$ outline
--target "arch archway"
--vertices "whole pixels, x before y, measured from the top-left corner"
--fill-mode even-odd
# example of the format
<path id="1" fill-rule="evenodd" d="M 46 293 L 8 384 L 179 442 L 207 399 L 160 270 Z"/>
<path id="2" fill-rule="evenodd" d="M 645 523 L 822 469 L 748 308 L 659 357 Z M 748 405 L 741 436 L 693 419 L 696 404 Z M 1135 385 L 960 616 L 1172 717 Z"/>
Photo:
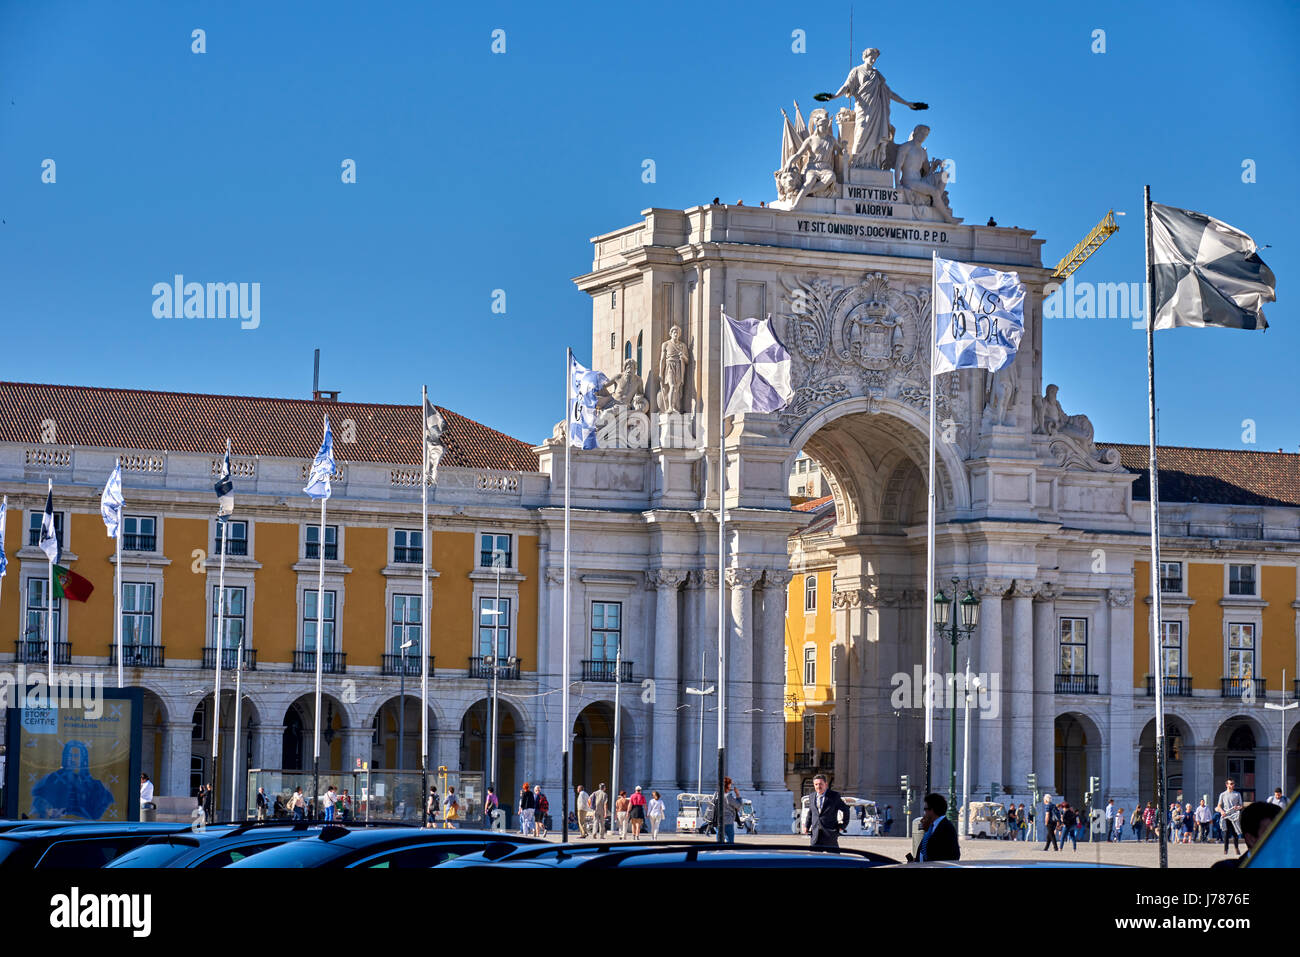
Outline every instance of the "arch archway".
<path id="1" fill-rule="evenodd" d="M 414 770 L 420 768 L 421 721 L 419 696 L 408 693 L 403 703 L 396 695 L 383 702 L 372 718 L 371 766 L 376 769 L 393 769 Z M 428 725 L 429 745 L 431 753 L 437 727 L 435 710 L 431 706 L 428 710 Z"/>
<path id="2" fill-rule="evenodd" d="M 314 731 L 313 718 L 314 694 L 304 694 L 295 700 L 285 711 L 280 764 L 281 769 L 307 772 L 312 770 L 314 759 Z M 322 695 L 322 704 L 320 771 L 337 773 L 343 771 L 343 730 L 348 727 L 346 711 L 341 702 L 329 695 Z"/>
<path id="3" fill-rule="evenodd" d="M 1272 793 L 1268 786 L 1267 737 L 1263 729 L 1255 719 L 1242 715 L 1236 715 L 1224 721 L 1216 733 L 1214 743 L 1214 757 L 1215 779 L 1211 794 L 1221 790 L 1223 781 L 1232 777 L 1247 804 L 1257 799 L 1257 787 Z M 1258 797 L 1262 800 L 1263 792 Z"/>
<path id="4" fill-rule="evenodd" d="M 461 771 L 475 771 L 483 773 L 486 786 L 495 787 L 501 807 L 510 814 L 516 802 L 516 796 L 522 784 L 519 771 L 523 766 L 522 742 L 524 722 L 515 706 L 502 698 L 498 698 L 497 752 L 496 760 L 497 780 L 491 781 L 491 699 L 483 698 L 473 704 L 465 713 L 461 721 L 460 766 Z"/>
<path id="5" fill-rule="evenodd" d="M 1167 745 L 1166 760 L 1166 773 L 1168 793 L 1164 802 L 1166 806 L 1181 794 L 1198 793 L 1204 789 L 1201 784 L 1193 779 L 1193 767 L 1188 760 L 1189 750 L 1195 747 L 1197 743 L 1192 736 L 1187 722 L 1175 715 L 1166 715 L 1165 728 Z M 1138 741 L 1138 793 L 1141 801 L 1155 801 L 1157 784 L 1155 743 L 1156 737 L 1156 727 L 1154 717 L 1144 727 Z"/>
<path id="6" fill-rule="evenodd" d="M 211 691 L 202 696 L 195 705 L 191 715 L 192 726 L 190 760 L 189 795 L 196 796 L 198 783 L 214 786 L 214 817 L 218 820 L 240 818 L 247 785 L 246 773 L 254 764 L 254 743 L 260 720 L 259 708 L 247 695 L 243 696 L 239 711 L 240 729 L 235 729 L 235 694 L 233 689 L 222 689 L 220 712 L 220 739 L 218 743 L 218 766 L 212 766 L 213 697 Z M 232 807 L 232 782 L 234 786 Z"/>
<path id="7" fill-rule="evenodd" d="M 1102 737 L 1096 723 L 1087 715 L 1077 712 L 1066 712 L 1057 716 L 1054 723 L 1055 744 L 1054 781 L 1057 795 L 1062 796 L 1077 806 L 1082 806 L 1084 794 L 1088 791 L 1088 778 L 1095 775 L 1100 776 L 1102 769 Z"/>

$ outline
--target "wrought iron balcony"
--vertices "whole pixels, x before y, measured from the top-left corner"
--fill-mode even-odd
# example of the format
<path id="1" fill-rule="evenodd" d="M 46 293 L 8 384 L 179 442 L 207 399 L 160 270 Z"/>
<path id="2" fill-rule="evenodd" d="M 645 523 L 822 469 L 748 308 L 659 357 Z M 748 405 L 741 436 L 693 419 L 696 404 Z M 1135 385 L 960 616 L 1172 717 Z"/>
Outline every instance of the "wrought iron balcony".
<path id="1" fill-rule="evenodd" d="M 1254 693 L 1257 699 L 1264 699 L 1266 692 L 1266 679 L 1260 678 L 1234 678 L 1226 677 L 1222 678 L 1221 693 L 1221 698 L 1241 698 L 1249 681 L 1254 681 Z"/>
<path id="2" fill-rule="evenodd" d="M 1182 592 L 1183 584 L 1183 579 L 1180 577 L 1161 577 L 1160 582 L 1160 588 L 1162 593 L 1171 593 L 1178 594 Z"/>
<path id="3" fill-rule="evenodd" d="M 124 551 L 146 551 L 151 552 L 156 550 L 156 535 L 150 534 L 124 534 L 122 546 Z"/>
<path id="4" fill-rule="evenodd" d="M 423 549 L 418 547 L 411 548 L 407 547 L 394 547 L 393 554 L 393 560 L 394 564 L 422 564 L 423 560 Z"/>
<path id="5" fill-rule="evenodd" d="M 813 751 L 802 751 L 794 753 L 793 767 L 795 771 L 809 771 L 814 769 Z"/>
<path id="6" fill-rule="evenodd" d="M 612 660 L 596 659 L 596 660 L 582 660 L 582 681 L 615 682 L 616 678 L 616 670 L 620 671 L 616 680 L 625 683 L 632 682 L 633 662 L 625 660 L 621 661 L 621 670 L 616 668 L 616 662 Z"/>
<path id="7" fill-rule="evenodd" d="M 221 666 L 223 670 L 235 670 L 237 662 L 238 648 L 223 648 L 221 652 Z M 243 651 L 243 670 L 256 670 L 256 649 L 246 647 Z M 215 669 L 216 655 L 216 649 L 209 647 L 203 649 L 203 667 L 209 669 Z"/>
<path id="8" fill-rule="evenodd" d="M 319 559 L 320 555 L 318 542 L 305 542 L 305 559 Z M 327 542 L 325 548 L 325 559 L 330 561 L 337 560 L 337 554 L 338 548 L 336 543 Z"/>
<path id="9" fill-rule="evenodd" d="M 125 667 L 164 667 L 164 650 L 162 645 L 124 643 L 122 660 Z M 117 663 L 117 647 L 115 643 L 110 643 L 109 665 L 114 667 Z"/>
<path id="10" fill-rule="evenodd" d="M 422 674 L 420 657 L 416 655 L 384 654 L 383 659 L 382 673 L 386 675 L 401 675 L 404 671 L 407 676 L 414 676 L 418 677 Z M 431 676 L 434 672 L 434 656 L 428 656 L 428 671 Z"/>
<path id="11" fill-rule="evenodd" d="M 248 544 L 247 539 L 241 539 L 227 538 L 225 541 L 226 554 L 232 556 L 247 556 L 248 552 Z M 217 555 L 221 555 L 221 539 L 219 535 L 214 542 L 213 553 Z"/>
<path id="12" fill-rule="evenodd" d="M 332 652 L 324 652 L 321 665 L 322 673 L 337 674 L 346 672 L 346 653 Z M 293 671 L 314 673 L 316 669 L 316 651 L 294 651 Z"/>
<path id="13" fill-rule="evenodd" d="M 1163 683 L 1163 696 L 1191 697 L 1192 693 L 1192 678 L 1186 677 L 1165 676 Z M 1146 679 L 1146 691 L 1148 697 L 1155 697 L 1155 677 L 1148 675 Z"/>
<path id="14" fill-rule="evenodd" d="M 1063 674 L 1057 673 L 1055 677 L 1055 694 L 1087 694 L 1094 695 L 1099 693 L 1098 686 L 1098 676 L 1094 674 Z"/>
<path id="15" fill-rule="evenodd" d="M 468 677 L 473 678 L 486 679 L 490 680 L 493 676 L 493 665 L 487 662 L 486 657 L 475 656 L 469 658 Z M 502 661 L 497 666 L 497 675 L 500 680 L 517 680 L 522 659 L 515 658 L 512 663 L 508 661 Z"/>
<path id="16" fill-rule="evenodd" d="M 833 771 L 835 766 L 835 756 L 834 752 L 826 751 L 820 754 L 817 764 L 819 770 Z"/>
<path id="17" fill-rule="evenodd" d="M 486 551 L 480 551 L 480 567 L 485 568 L 494 568 L 493 560 L 496 553 L 491 550 Z M 512 553 L 508 551 L 501 552 L 503 563 L 502 567 L 504 571 L 512 568 Z"/>
<path id="18" fill-rule="evenodd" d="M 43 641 L 19 640 L 15 642 L 16 647 L 15 660 L 21 663 L 49 663 L 49 650 L 48 643 Z M 66 642 L 54 642 L 54 664 L 71 664 L 70 643 Z"/>

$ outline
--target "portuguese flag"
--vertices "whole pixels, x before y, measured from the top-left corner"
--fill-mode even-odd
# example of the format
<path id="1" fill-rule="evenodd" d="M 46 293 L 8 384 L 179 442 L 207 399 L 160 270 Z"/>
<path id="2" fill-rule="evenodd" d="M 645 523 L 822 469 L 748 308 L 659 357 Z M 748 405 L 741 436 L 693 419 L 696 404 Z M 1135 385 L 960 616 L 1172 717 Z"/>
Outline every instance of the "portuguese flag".
<path id="1" fill-rule="evenodd" d="M 56 598 L 66 598 L 72 601 L 85 602 L 93 591 L 94 587 L 91 582 L 67 568 L 56 564 L 53 570 L 54 593 Z"/>

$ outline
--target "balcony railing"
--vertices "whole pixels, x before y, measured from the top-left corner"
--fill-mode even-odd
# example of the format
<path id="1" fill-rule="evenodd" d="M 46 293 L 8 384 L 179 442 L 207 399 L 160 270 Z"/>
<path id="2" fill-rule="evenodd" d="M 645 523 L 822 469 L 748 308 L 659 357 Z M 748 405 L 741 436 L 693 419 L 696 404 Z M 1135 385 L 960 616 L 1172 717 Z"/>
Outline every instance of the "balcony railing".
<path id="1" fill-rule="evenodd" d="M 487 662 L 485 657 L 475 656 L 469 658 L 468 676 L 472 678 L 489 679 L 493 678 L 493 666 Z M 516 658 L 512 663 L 502 662 L 497 667 L 497 675 L 500 680 L 517 680 L 519 676 L 519 670 L 522 659 Z"/>
<path id="2" fill-rule="evenodd" d="M 384 654 L 383 659 L 383 675 L 401 675 L 404 671 L 407 676 L 418 676 L 422 674 L 420 657 L 416 655 Z M 428 671 L 432 675 L 434 671 L 434 656 L 428 656 Z"/>
<path id="3" fill-rule="evenodd" d="M 1055 677 L 1055 694 L 1098 694 L 1098 676 L 1090 674 L 1063 674 L 1057 673 Z"/>
<path id="4" fill-rule="evenodd" d="M 813 770 L 814 766 L 813 756 L 813 752 L 809 751 L 801 751 L 794 754 L 793 768 L 796 772 Z"/>
<path id="5" fill-rule="evenodd" d="M 1177 594 L 1182 592 L 1183 585 L 1183 581 L 1182 577 L 1172 578 L 1161 577 L 1160 582 L 1160 586 L 1162 593 L 1172 593 Z"/>
<path id="6" fill-rule="evenodd" d="M 393 554 L 393 562 L 396 564 L 422 564 L 423 558 L 423 552 L 422 548 L 394 547 Z"/>
<path id="7" fill-rule="evenodd" d="M 582 660 L 582 681 L 614 682 L 616 678 L 616 662 L 612 660 L 597 659 L 597 660 Z M 632 681 L 633 662 L 624 660 L 621 664 L 618 680 L 624 683 Z"/>
<path id="8" fill-rule="evenodd" d="M 344 673 L 346 669 L 346 653 L 332 652 L 324 652 L 321 665 L 322 672 L 332 674 Z M 316 651 L 294 651 L 293 671 L 314 673 L 316 669 Z"/>
<path id="9" fill-rule="evenodd" d="M 38 546 L 40 541 L 40 529 L 31 529 L 29 535 L 29 546 Z M 56 529 L 56 539 L 58 544 L 61 549 L 64 547 L 63 542 L 63 535 L 61 529 Z"/>
<path id="10" fill-rule="evenodd" d="M 1224 677 L 1222 681 L 1221 698 L 1241 698 L 1249 681 L 1254 681 L 1254 693 L 1257 699 L 1263 699 L 1266 692 L 1266 679 L 1260 678 L 1236 678 Z"/>
<path id="11" fill-rule="evenodd" d="M 820 754 L 817 765 L 820 770 L 833 771 L 835 764 L 835 756 L 834 752 L 826 751 Z"/>
<path id="12" fill-rule="evenodd" d="M 124 644 L 122 660 L 125 667 L 164 667 L 164 650 L 162 645 Z M 114 667 L 117 663 L 117 647 L 115 643 L 110 643 L 109 665 Z"/>
<path id="13" fill-rule="evenodd" d="M 233 556 L 247 556 L 248 552 L 248 544 L 247 539 L 228 538 L 225 542 L 226 554 Z M 221 540 L 219 536 L 214 542 L 213 551 L 214 554 L 220 555 L 221 551 Z"/>
<path id="14" fill-rule="evenodd" d="M 235 670 L 237 662 L 238 648 L 223 648 L 221 652 L 221 666 L 223 670 Z M 243 670 L 256 670 L 256 649 L 247 648 L 243 649 Z M 207 669 L 216 669 L 216 649 L 209 647 L 203 649 L 203 667 Z"/>
<path id="15" fill-rule="evenodd" d="M 493 568 L 494 551 L 489 550 L 480 552 L 480 567 L 487 568 Z M 503 561 L 503 569 L 507 570 L 512 568 L 512 552 L 506 551 L 501 553 Z"/>
<path id="16" fill-rule="evenodd" d="M 1163 696 L 1191 697 L 1192 693 L 1192 678 L 1185 676 L 1180 677 L 1174 676 L 1165 676 L 1163 683 Z M 1146 692 L 1148 697 L 1155 697 L 1155 677 L 1148 675 L 1146 679 Z"/>
<path id="17" fill-rule="evenodd" d="M 16 648 L 15 661 L 22 663 L 48 663 L 48 644 L 44 641 L 19 640 L 15 642 Z M 71 664 L 70 643 L 66 642 L 54 642 L 54 664 Z"/>
<path id="18" fill-rule="evenodd" d="M 147 535 L 143 534 L 124 534 L 122 546 L 124 551 L 146 551 L 151 552 L 156 550 L 156 535 L 151 534 Z"/>
<path id="19" fill-rule="evenodd" d="M 318 560 L 320 555 L 319 548 L 319 543 L 313 542 L 307 542 L 305 545 L 305 558 Z M 331 543 L 327 542 L 325 548 L 325 559 L 330 561 L 337 560 L 337 556 L 338 550 L 337 543 Z"/>

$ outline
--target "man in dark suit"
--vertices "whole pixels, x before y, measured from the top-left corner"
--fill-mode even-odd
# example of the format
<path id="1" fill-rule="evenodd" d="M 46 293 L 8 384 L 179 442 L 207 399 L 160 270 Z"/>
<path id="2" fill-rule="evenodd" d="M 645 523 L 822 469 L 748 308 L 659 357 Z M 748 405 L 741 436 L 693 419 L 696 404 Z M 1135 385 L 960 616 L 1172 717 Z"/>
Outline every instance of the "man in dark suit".
<path id="1" fill-rule="evenodd" d="M 829 789 L 826 777 L 818 773 L 814 778 L 814 793 L 810 797 L 810 818 L 809 831 L 811 847 L 821 847 L 838 848 L 838 838 L 841 831 L 846 828 L 850 819 L 850 811 L 837 792 Z"/>
<path id="2" fill-rule="evenodd" d="M 946 817 L 947 801 L 941 794 L 933 793 L 925 797 L 923 814 L 921 819 L 924 830 L 917 857 L 907 854 L 906 858 L 908 862 L 918 862 L 952 860 L 960 860 L 960 853 L 956 828 Z"/>

